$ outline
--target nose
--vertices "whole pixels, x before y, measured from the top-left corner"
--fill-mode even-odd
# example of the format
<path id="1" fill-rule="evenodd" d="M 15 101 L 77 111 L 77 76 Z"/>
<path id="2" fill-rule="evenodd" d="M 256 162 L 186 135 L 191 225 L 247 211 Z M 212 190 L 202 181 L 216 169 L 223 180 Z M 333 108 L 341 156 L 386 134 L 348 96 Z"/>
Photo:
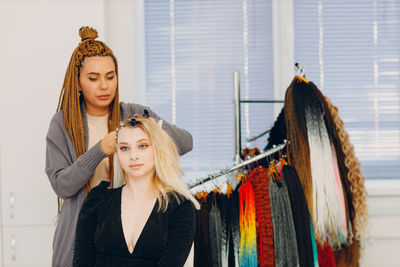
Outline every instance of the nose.
<path id="1" fill-rule="evenodd" d="M 132 149 L 130 155 L 130 159 L 134 161 L 137 161 L 139 157 L 138 158 L 138 154 L 136 150 L 134 149 Z"/>
<path id="2" fill-rule="evenodd" d="M 101 80 L 100 78 L 101 83 L 100 81 L 100 89 L 102 90 L 106 90 L 107 88 L 107 82 L 105 77 L 104 76 Z"/>

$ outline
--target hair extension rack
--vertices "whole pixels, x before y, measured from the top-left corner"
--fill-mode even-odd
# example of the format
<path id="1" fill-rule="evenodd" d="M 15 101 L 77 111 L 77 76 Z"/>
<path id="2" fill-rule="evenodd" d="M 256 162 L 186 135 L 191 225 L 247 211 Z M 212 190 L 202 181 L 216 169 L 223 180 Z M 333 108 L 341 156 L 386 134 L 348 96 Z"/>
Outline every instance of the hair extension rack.
<path id="1" fill-rule="evenodd" d="M 240 159 L 241 147 L 241 103 L 284 103 L 284 101 L 282 100 L 242 100 L 240 96 L 240 73 L 238 72 L 234 72 L 234 88 L 235 120 L 235 164 L 237 164 L 242 160 Z M 264 135 L 270 131 L 269 130 L 265 131 L 256 137 L 250 138 L 254 140 Z"/>
<path id="2" fill-rule="evenodd" d="M 239 103 L 284 103 L 284 101 L 278 100 L 240 100 L 240 91 L 239 94 Z M 299 63 L 296 62 L 294 65 L 295 65 L 296 72 L 297 70 L 296 76 L 300 76 L 304 78 L 305 78 L 305 70 L 303 66 Z M 247 142 L 250 142 L 255 140 L 261 137 L 270 132 L 271 129 L 268 129 L 263 132 L 253 137 L 247 139 Z M 236 88 L 235 90 L 235 98 L 236 96 Z"/>
<path id="3" fill-rule="evenodd" d="M 188 187 L 191 189 L 205 183 L 213 180 L 217 178 L 242 168 L 247 165 L 273 154 L 281 150 L 286 146 L 287 142 L 285 139 L 284 143 L 277 146 L 271 149 L 251 158 L 240 163 L 236 164 L 229 168 L 225 169 L 221 169 L 220 171 L 210 174 L 206 177 L 198 180 L 199 181 L 193 184 L 189 184 Z"/>

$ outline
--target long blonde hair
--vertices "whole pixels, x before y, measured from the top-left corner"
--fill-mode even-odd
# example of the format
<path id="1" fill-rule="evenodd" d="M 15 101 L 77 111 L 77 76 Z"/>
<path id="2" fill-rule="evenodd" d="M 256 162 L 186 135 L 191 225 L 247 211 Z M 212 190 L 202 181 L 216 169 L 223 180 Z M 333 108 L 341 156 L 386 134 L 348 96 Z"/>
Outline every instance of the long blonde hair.
<path id="1" fill-rule="evenodd" d="M 173 140 L 158 124 L 153 118 L 149 117 L 147 118 L 139 115 L 135 117 L 136 124 L 133 127 L 130 122 L 133 116 L 130 116 L 123 121 L 120 127 L 132 128 L 137 127 L 141 128 L 149 138 L 150 143 L 153 148 L 155 165 L 155 173 L 154 175 L 153 184 L 158 195 L 159 210 L 165 211 L 167 208 L 172 195 L 180 202 L 179 194 L 192 202 L 196 209 L 200 209 L 200 206 L 196 199 L 192 196 L 181 180 L 183 173 L 179 165 L 179 155 L 175 144 Z M 121 169 L 121 179 L 117 179 L 117 186 L 127 183 L 127 179 L 125 171 Z M 118 137 L 118 129 L 117 131 L 117 139 Z"/>
<path id="2" fill-rule="evenodd" d="M 116 76 L 118 80 L 118 68 L 117 61 L 111 49 L 103 42 L 95 40 L 99 35 L 95 29 L 88 27 L 81 27 L 79 30 L 81 41 L 74 51 L 72 55 L 66 72 L 64 81 L 60 95 L 57 111 L 63 110 L 64 114 L 64 127 L 68 132 L 75 149 L 76 157 L 83 155 L 86 151 L 85 146 L 85 134 L 80 104 L 81 98 L 80 93 L 79 77 L 83 62 L 86 57 L 100 56 L 104 57 L 109 56 L 114 60 Z M 118 93 L 118 82 L 117 85 L 115 96 L 109 107 L 110 116 L 108 122 L 108 132 L 112 131 L 116 129 L 120 120 L 120 109 Z M 113 156 L 109 156 L 109 174 L 111 185 L 113 184 Z M 85 197 L 91 189 L 88 181 L 85 187 Z"/>

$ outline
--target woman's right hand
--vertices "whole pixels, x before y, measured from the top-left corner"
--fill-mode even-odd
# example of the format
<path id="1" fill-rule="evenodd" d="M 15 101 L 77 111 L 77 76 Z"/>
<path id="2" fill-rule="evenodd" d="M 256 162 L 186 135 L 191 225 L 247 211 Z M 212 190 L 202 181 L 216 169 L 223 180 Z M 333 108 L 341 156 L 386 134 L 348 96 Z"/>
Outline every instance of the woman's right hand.
<path id="1" fill-rule="evenodd" d="M 100 141 L 100 146 L 102 150 L 105 154 L 110 155 L 116 152 L 116 141 L 115 137 L 116 135 L 116 131 L 112 131 Z"/>

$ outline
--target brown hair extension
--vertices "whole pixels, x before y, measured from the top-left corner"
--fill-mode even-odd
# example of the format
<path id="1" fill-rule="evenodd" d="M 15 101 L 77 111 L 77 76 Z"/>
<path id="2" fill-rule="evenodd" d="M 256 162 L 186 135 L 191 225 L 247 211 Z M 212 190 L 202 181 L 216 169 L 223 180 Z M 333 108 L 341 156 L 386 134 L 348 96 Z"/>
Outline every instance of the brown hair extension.
<path id="1" fill-rule="evenodd" d="M 74 51 L 72 55 L 66 72 L 64 81 L 60 95 L 57 111 L 64 110 L 64 125 L 66 130 L 68 131 L 74 147 L 77 158 L 86 152 L 85 145 L 85 135 L 80 103 L 84 99 L 80 97 L 80 89 L 79 80 L 80 70 L 86 57 L 101 56 L 110 56 L 113 60 L 115 64 L 115 70 L 118 80 L 118 71 L 117 60 L 112 51 L 104 42 L 94 40 L 99 36 L 95 29 L 88 27 L 81 27 L 79 30 L 79 34 L 82 39 L 78 46 Z M 120 120 L 120 110 L 118 92 L 118 83 L 117 85 L 115 97 L 109 107 L 110 113 L 108 125 L 108 132 L 112 131 L 116 129 Z M 113 185 L 113 158 L 112 154 L 109 158 L 109 170 L 110 184 Z M 85 197 L 91 189 L 88 182 L 85 187 Z"/>
<path id="2" fill-rule="evenodd" d="M 329 98 L 325 97 L 329 109 L 335 125 L 338 138 L 341 144 L 344 157 L 344 163 L 348 170 L 348 175 L 347 177 L 350 183 L 350 190 L 352 194 L 352 202 L 355 214 L 353 222 L 353 226 L 356 239 L 362 243 L 362 239 L 368 223 L 368 213 L 366 201 L 367 193 L 364 185 L 365 179 L 361 172 L 361 166 L 355 155 L 354 147 L 350 142 L 348 134 L 344 128 L 344 124 L 339 116 L 337 107 L 332 104 Z"/>
<path id="3" fill-rule="evenodd" d="M 352 243 L 347 245 L 339 250 L 335 251 L 334 252 L 335 259 L 336 263 L 336 267 L 357 267 L 359 266 L 360 256 L 360 243 L 356 238 L 356 230 L 357 229 L 353 228 L 353 238 Z"/>
<path id="4" fill-rule="evenodd" d="M 290 85 L 286 92 L 284 108 L 285 114 L 285 119 L 288 143 L 287 150 L 288 163 L 296 169 L 302 185 L 310 213 L 311 217 L 313 215 L 312 181 L 311 172 L 310 155 L 305 118 L 304 110 L 301 111 L 296 109 L 299 99 L 295 99 L 293 90 L 298 90 L 297 86 L 307 83 L 296 78 L 295 78 Z"/>

